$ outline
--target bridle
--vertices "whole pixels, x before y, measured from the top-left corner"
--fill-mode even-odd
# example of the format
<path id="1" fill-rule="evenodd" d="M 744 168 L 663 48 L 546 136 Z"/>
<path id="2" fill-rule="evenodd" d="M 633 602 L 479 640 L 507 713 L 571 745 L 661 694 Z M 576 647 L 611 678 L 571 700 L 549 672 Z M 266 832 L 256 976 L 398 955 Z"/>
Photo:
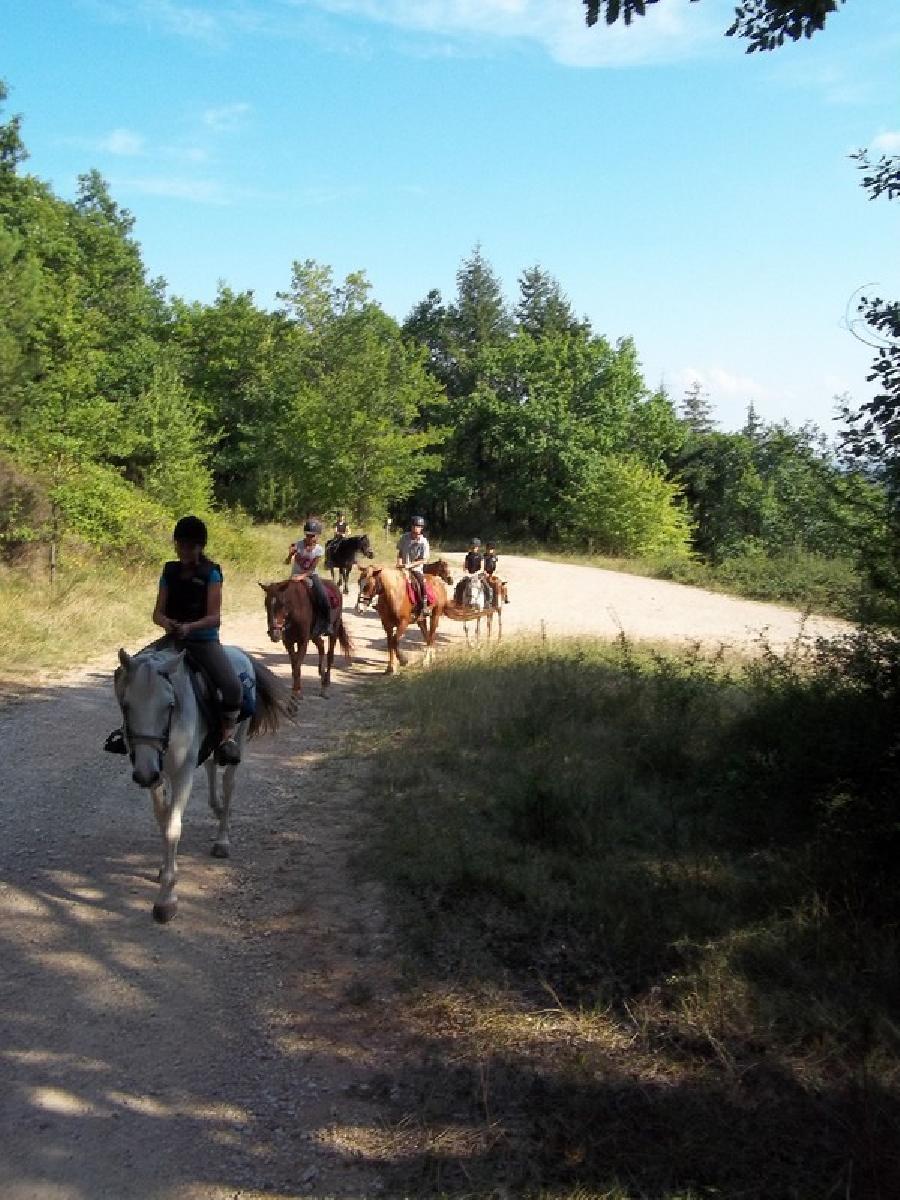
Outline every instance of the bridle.
<path id="1" fill-rule="evenodd" d="M 160 754 L 161 758 L 165 756 L 168 748 L 171 734 L 171 728 L 176 702 L 173 688 L 173 695 L 169 705 L 164 729 L 160 734 L 139 732 L 132 731 L 130 724 L 127 705 L 121 704 L 123 716 L 123 730 L 129 751 L 129 758 L 134 766 L 135 747 L 142 744 L 150 746 Z M 162 672 L 156 672 L 161 677 L 165 678 Z"/>
<path id="2" fill-rule="evenodd" d="M 283 640 L 285 627 L 288 621 L 287 609 L 282 597 L 278 594 L 268 593 L 266 600 L 266 605 L 268 625 L 268 635 L 273 642 L 279 642 Z M 277 607 L 281 609 L 282 614 L 280 623 L 276 614 Z"/>

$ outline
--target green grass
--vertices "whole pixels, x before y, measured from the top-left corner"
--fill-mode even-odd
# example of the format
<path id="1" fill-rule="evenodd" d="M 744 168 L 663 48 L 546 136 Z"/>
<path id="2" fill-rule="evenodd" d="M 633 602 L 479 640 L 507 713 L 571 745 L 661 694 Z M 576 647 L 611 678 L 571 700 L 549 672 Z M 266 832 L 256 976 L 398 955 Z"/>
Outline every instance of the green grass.
<path id="1" fill-rule="evenodd" d="M 0 567 L 0 660 L 3 678 L 12 683 L 28 682 L 39 671 L 69 668 L 119 645 L 131 645 L 154 634 L 150 619 L 162 563 L 171 553 L 170 545 L 159 545 L 159 562 L 126 563 L 111 553 L 104 557 L 76 545 L 63 543 L 58 576 L 51 591 L 45 556 L 16 567 Z M 286 571 L 283 562 L 292 531 L 276 526 L 222 528 L 220 537 L 210 542 L 210 554 L 222 563 L 226 581 L 225 610 L 235 612 L 259 607 L 257 578 L 276 578 Z"/>
<path id="2" fill-rule="evenodd" d="M 805 658 L 768 655 L 746 664 L 582 642 L 518 643 L 489 656 L 448 656 L 436 669 L 383 684 L 369 712 L 383 712 L 385 728 L 369 732 L 381 796 L 369 856 L 386 887 L 409 962 L 409 1004 L 424 1048 L 422 1071 L 407 1078 L 396 1129 L 420 1129 L 420 1154 L 409 1154 L 396 1185 L 415 1194 L 587 1197 L 883 1197 L 900 1193 L 900 1148 L 891 1132 L 900 1118 L 900 902 L 893 880 L 898 848 L 896 769 L 900 651 L 891 639 L 862 636 Z M 435 1130 L 457 1128 L 456 1146 L 435 1143 Z"/>

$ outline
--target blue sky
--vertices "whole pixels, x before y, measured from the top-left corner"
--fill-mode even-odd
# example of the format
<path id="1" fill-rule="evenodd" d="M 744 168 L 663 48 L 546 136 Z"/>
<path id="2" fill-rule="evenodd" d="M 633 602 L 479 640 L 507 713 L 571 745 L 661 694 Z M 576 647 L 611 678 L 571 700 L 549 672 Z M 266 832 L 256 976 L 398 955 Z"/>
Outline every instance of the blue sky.
<path id="1" fill-rule="evenodd" d="M 514 300 L 519 272 L 537 262 L 557 277 L 578 311 L 607 337 L 634 336 L 649 385 L 664 382 L 675 400 L 695 378 L 704 383 L 724 428 L 738 427 L 750 400 L 767 419 L 812 420 L 831 430 L 835 393 L 864 400 L 871 352 L 842 327 L 855 290 L 875 282 L 881 295 L 900 297 L 900 203 L 868 202 L 847 155 L 860 146 L 900 154 L 900 5 L 888 0 L 849 0 L 815 39 L 765 56 L 744 54 L 742 44 L 722 36 L 735 5 L 729 0 L 664 0 L 632 29 L 585 28 L 580 0 L 58 0 L 8 5 L 0 34 L 0 75 L 12 89 L 6 111 L 23 113 L 30 170 L 70 197 L 78 174 L 96 166 L 133 215 L 149 273 L 165 277 L 173 294 L 209 301 L 220 279 L 269 306 L 289 281 L 292 260 L 313 258 L 331 265 L 337 277 L 365 268 L 381 305 L 400 320 L 433 286 L 452 298 L 458 265 L 478 242 Z"/>

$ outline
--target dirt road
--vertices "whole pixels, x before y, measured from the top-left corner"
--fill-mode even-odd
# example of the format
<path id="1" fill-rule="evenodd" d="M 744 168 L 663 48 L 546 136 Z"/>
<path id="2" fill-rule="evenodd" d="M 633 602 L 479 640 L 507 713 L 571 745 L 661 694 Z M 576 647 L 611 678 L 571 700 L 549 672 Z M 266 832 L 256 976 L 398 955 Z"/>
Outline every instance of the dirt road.
<path id="1" fill-rule="evenodd" d="M 348 617 L 357 646 L 357 669 L 337 672 L 330 699 L 321 699 L 308 663 L 308 690 L 297 726 L 252 744 L 239 775 L 230 861 L 208 857 L 213 829 L 199 772 L 181 843 L 178 919 L 162 928 L 149 917 L 160 853 L 148 797 L 131 782 L 127 760 L 100 753 L 103 736 L 119 720 L 110 685 L 111 657 L 0 710 L 0 906 L 3 914 L 0 974 L 0 1195 L 6 1200 L 268 1200 L 382 1195 L 377 1136 L 404 1032 L 398 1020 L 392 957 L 377 890 L 360 881 L 351 864 L 358 847 L 357 816 L 365 801 L 365 769 L 353 759 L 351 730 L 369 700 L 365 690 L 384 665 L 384 641 L 376 616 Z M 800 629 L 797 613 L 644 579 L 511 557 L 502 561 L 512 600 L 504 613 L 504 632 L 590 633 L 746 645 L 764 631 L 773 645 L 789 643 Z M 226 621 L 224 635 L 284 671 L 284 654 L 267 641 L 260 612 Z M 840 621 L 809 621 L 808 635 L 837 632 Z M 460 642 L 463 631 L 453 626 L 446 642 Z"/>

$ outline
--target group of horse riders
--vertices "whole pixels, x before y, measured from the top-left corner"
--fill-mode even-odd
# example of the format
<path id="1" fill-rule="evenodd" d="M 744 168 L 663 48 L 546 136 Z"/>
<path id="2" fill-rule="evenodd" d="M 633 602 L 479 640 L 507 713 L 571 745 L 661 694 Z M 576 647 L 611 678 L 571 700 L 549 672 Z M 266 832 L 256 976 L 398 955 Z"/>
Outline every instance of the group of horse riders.
<path id="1" fill-rule="evenodd" d="M 216 758 L 223 765 L 240 763 L 240 750 L 234 738 L 243 694 L 242 682 L 222 647 L 219 636 L 222 600 L 223 576 L 221 566 L 206 556 L 207 532 L 205 523 L 194 515 L 179 519 L 172 534 L 177 558 L 165 563 L 161 574 L 152 619 L 164 634 L 145 650 L 188 650 L 221 697 L 222 730 Z M 312 517 L 304 523 L 302 538 L 291 544 L 287 560 L 291 565 L 291 578 L 306 582 L 318 617 L 319 633 L 330 632 L 338 609 L 333 608 L 317 569 L 327 550 L 319 542 L 323 525 Z M 423 516 L 413 516 L 397 545 L 397 566 L 405 569 L 419 599 L 419 616 L 429 616 L 431 607 L 423 569 L 431 553 Z M 472 539 L 466 558 L 467 579 L 460 581 L 464 587 L 470 579 L 482 579 L 496 598 L 495 574 L 498 560 L 493 543 L 488 543 L 482 556 L 480 539 Z M 112 753 L 128 754 L 124 728 L 111 732 L 104 747 Z M 342 512 L 338 513 L 330 546 L 348 536 L 351 530 Z"/>

